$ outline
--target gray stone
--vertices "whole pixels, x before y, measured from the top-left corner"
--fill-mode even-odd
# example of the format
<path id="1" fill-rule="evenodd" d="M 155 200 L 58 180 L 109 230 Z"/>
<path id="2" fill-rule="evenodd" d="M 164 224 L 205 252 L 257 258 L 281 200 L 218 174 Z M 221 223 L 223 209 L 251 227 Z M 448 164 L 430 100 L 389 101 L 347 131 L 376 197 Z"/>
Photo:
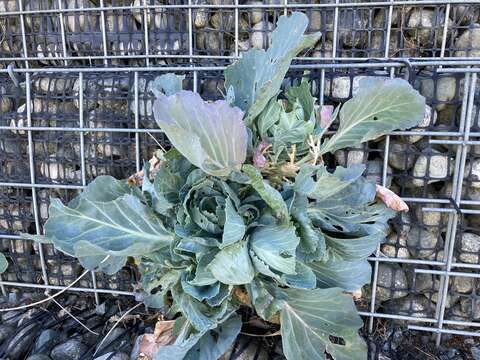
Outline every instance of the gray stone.
<path id="1" fill-rule="evenodd" d="M 77 33 L 84 31 L 93 31 L 96 29 L 98 17 L 94 16 L 89 16 L 84 12 L 76 12 L 72 14 L 67 13 L 64 17 L 67 27 L 70 32 Z M 76 9 L 91 8 L 96 6 L 89 0 L 67 0 L 63 6 L 67 9 Z"/>
<path id="2" fill-rule="evenodd" d="M 430 301 L 423 295 L 410 295 L 400 299 L 394 300 L 384 304 L 385 308 L 399 315 L 417 317 L 421 318 L 425 318 L 429 317 L 434 309 L 434 307 Z"/>
<path id="3" fill-rule="evenodd" d="M 379 302 L 382 302 L 391 299 L 395 299 L 403 297 L 408 295 L 408 284 L 405 272 L 398 265 L 392 264 L 388 264 L 380 263 L 378 269 L 378 275 L 376 297 Z"/>
<path id="4" fill-rule="evenodd" d="M 433 290 L 433 274 L 417 273 L 415 272 L 415 268 L 421 268 L 419 267 L 409 267 L 406 271 L 409 289 L 416 293 L 424 292 L 428 292 Z"/>
<path id="5" fill-rule="evenodd" d="M 65 336 L 63 333 L 56 331 L 52 329 L 46 329 L 41 332 L 39 336 L 36 340 L 32 351 L 35 353 L 41 353 L 48 354 L 54 346 L 58 345 L 61 342 L 65 340 Z"/>
<path id="6" fill-rule="evenodd" d="M 235 20 L 234 14 L 231 12 L 227 13 L 223 12 L 215 12 L 210 18 L 210 23 L 214 29 L 226 31 L 230 31 L 234 28 Z"/>
<path id="7" fill-rule="evenodd" d="M 0 344 L 1 344 L 7 339 L 15 333 L 16 328 L 11 324 L 0 324 Z"/>
<path id="8" fill-rule="evenodd" d="M 361 86 L 363 80 L 372 78 L 375 79 L 382 79 L 386 80 L 390 78 L 387 76 L 369 76 L 360 75 L 353 77 L 353 79 L 347 76 L 341 76 L 333 78 L 333 82 L 331 79 L 325 79 L 325 95 L 330 96 L 336 98 L 340 100 L 347 100 L 350 96 L 350 91 L 352 91 L 352 96 L 357 94 Z"/>
<path id="9" fill-rule="evenodd" d="M 437 112 L 428 105 L 426 105 L 425 108 L 424 116 L 420 123 L 417 125 L 415 129 L 412 129 L 412 131 L 419 132 L 425 132 L 428 127 L 433 125 L 436 124 L 437 120 Z M 407 141 L 411 143 L 415 143 L 422 139 L 424 137 L 421 135 L 411 135 L 405 137 Z"/>
<path id="10" fill-rule="evenodd" d="M 114 351 L 116 352 L 110 352 L 103 355 L 95 358 L 94 360 L 129 360 L 130 358 L 130 356 L 122 352 L 118 352 Z"/>
<path id="11" fill-rule="evenodd" d="M 12 359 L 23 358 L 27 353 L 31 344 L 37 336 L 39 330 L 40 324 L 36 323 L 32 323 L 18 331 L 18 329 L 15 336 L 11 337 L 5 352 Z"/>
<path id="12" fill-rule="evenodd" d="M 355 148 L 343 149 L 335 151 L 334 154 L 335 159 L 338 166 L 349 167 L 355 164 L 365 164 L 368 154 L 365 149 L 360 147 L 361 148 Z"/>
<path id="13" fill-rule="evenodd" d="M 350 9 L 339 10 L 337 29 L 337 41 L 345 47 L 350 48 L 363 48 L 367 39 L 367 32 L 369 20 L 368 17 L 368 13 L 364 11 L 353 11 Z M 325 27 L 327 31 L 326 38 L 333 41 L 334 14 L 333 12 L 326 12 L 326 22 Z M 357 30 L 354 32 L 351 30 L 353 29 Z"/>
<path id="14" fill-rule="evenodd" d="M 168 15 L 165 9 L 159 8 L 152 8 L 148 10 L 147 21 L 147 26 L 150 28 L 154 28 L 164 30 L 166 30 L 168 26 Z M 144 13 L 142 9 L 136 9 L 132 11 L 135 19 L 138 23 L 143 24 L 144 22 Z M 144 4 L 143 0 L 135 0 L 132 6 L 140 6 Z M 150 0 L 149 5 L 161 5 L 164 3 L 158 0 L 152 1 Z"/>
<path id="15" fill-rule="evenodd" d="M 478 6 L 472 5 L 452 5 L 450 13 L 450 18 L 455 21 L 456 24 L 461 25 L 467 25 L 471 24 L 475 22 L 479 19 L 480 14 L 480 10 Z"/>
<path id="16" fill-rule="evenodd" d="M 423 211 L 422 208 L 437 208 L 441 209 L 443 205 L 436 203 L 418 203 L 411 207 L 411 211 L 414 211 L 419 224 L 424 225 L 430 228 L 437 227 L 435 228 L 440 228 L 445 225 L 448 217 L 448 213 L 443 213 L 439 211 Z M 430 195 L 429 193 L 429 197 L 435 198 L 435 195 Z M 434 228 L 430 230 L 435 230 Z"/>
<path id="17" fill-rule="evenodd" d="M 457 276 L 453 279 L 452 290 L 458 293 L 465 294 L 471 294 L 474 288 L 475 280 L 476 279 L 469 277 Z"/>
<path id="18" fill-rule="evenodd" d="M 445 102 L 448 102 L 455 98 L 456 90 L 456 79 L 453 77 L 449 77 L 448 76 L 439 78 L 435 83 L 433 79 L 426 79 L 421 81 L 420 86 L 420 93 L 430 100 L 433 99 L 442 103 L 440 103 L 435 105 L 436 110 L 439 111 L 446 108 Z"/>
<path id="19" fill-rule="evenodd" d="M 403 171 L 408 170 L 413 167 L 416 157 L 418 150 L 414 145 L 400 141 L 396 140 L 390 140 L 389 147 L 389 154 L 388 163 L 392 168 Z M 381 148 L 384 148 L 384 142 L 381 146 Z M 382 157 L 384 154 L 382 151 Z"/>
<path id="20" fill-rule="evenodd" d="M 455 48 L 460 49 L 455 52 L 455 56 L 460 57 L 480 57 L 480 24 L 473 24 L 470 28 L 458 37 L 455 42 Z"/>
<path id="21" fill-rule="evenodd" d="M 51 360 L 51 358 L 49 356 L 41 354 L 37 354 L 29 356 L 26 360 Z"/>
<path id="22" fill-rule="evenodd" d="M 208 22 L 208 14 L 206 10 L 204 9 L 196 9 L 194 13 L 194 24 L 196 28 L 202 28 L 206 26 Z"/>
<path id="23" fill-rule="evenodd" d="M 421 46 L 433 46 L 441 44 L 443 33 L 443 28 L 445 21 L 445 14 L 442 12 L 420 7 L 418 8 L 414 8 L 409 15 L 407 25 L 408 30 L 406 32 L 412 41 Z"/>
<path id="24" fill-rule="evenodd" d="M 435 252 L 438 242 L 438 234 L 432 231 L 426 230 L 416 225 L 412 227 L 407 236 L 407 244 L 409 251 L 413 257 L 418 258 L 425 258 L 429 256 Z"/>
<path id="25" fill-rule="evenodd" d="M 393 226 L 396 233 L 400 235 L 404 235 L 408 233 L 410 231 L 411 227 L 411 217 L 409 212 L 401 212 L 401 213 L 397 215 L 398 222 L 397 220 L 393 222 Z"/>
<path id="26" fill-rule="evenodd" d="M 475 264 L 479 264 L 480 250 L 480 236 L 473 233 L 469 233 L 465 232 L 462 236 L 458 245 L 460 254 L 458 259 L 462 262 Z"/>
<path id="27" fill-rule="evenodd" d="M 265 21 L 261 21 L 252 27 L 252 33 L 250 38 L 251 46 L 258 49 L 266 49 L 269 45 L 271 41 L 271 37 L 274 27 L 274 25 L 270 22 Z"/>
<path id="28" fill-rule="evenodd" d="M 470 187 L 480 189 L 480 159 L 476 159 L 467 163 L 464 175 L 464 179 L 469 181 L 468 182 L 470 186 Z"/>
<path id="29" fill-rule="evenodd" d="M 432 149 L 431 153 L 424 153 L 418 157 L 415 163 L 413 171 L 414 178 L 411 183 L 415 186 L 425 186 L 423 185 L 447 180 L 449 175 L 451 175 L 453 171 L 453 160 L 447 155 L 442 154 Z M 426 176 L 429 180 L 424 180 Z"/>
<path id="30" fill-rule="evenodd" d="M 397 233 L 391 233 L 387 238 L 386 243 L 381 245 L 381 252 L 386 256 L 392 258 L 402 258 L 406 259 L 410 258 L 410 254 L 407 248 L 406 237 L 403 235 L 397 235 Z"/>
<path id="31" fill-rule="evenodd" d="M 470 320 L 476 321 L 480 320 L 480 301 L 476 300 L 477 301 L 472 301 L 472 299 L 467 297 L 462 297 L 462 299 L 460 302 L 460 308 L 467 319 L 472 319 Z"/>
<path id="32" fill-rule="evenodd" d="M 54 360 L 79 360 L 88 349 L 83 343 L 76 339 L 72 339 L 65 342 L 54 347 L 50 353 L 50 357 Z"/>

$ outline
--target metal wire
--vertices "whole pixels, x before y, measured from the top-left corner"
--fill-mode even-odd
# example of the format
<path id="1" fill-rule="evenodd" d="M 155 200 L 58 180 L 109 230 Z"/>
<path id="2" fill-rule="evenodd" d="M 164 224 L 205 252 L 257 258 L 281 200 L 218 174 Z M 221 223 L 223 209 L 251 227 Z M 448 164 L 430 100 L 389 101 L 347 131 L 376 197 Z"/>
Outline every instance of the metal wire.
<path id="1" fill-rule="evenodd" d="M 480 234 L 480 225 L 471 224 L 472 218 L 480 213 L 480 198 L 471 198 L 465 191 L 478 181 L 469 169 L 470 164 L 480 158 L 474 149 L 480 146 L 479 102 L 476 81 L 480 66 L 479 48 L 472 56 L 458 56 L 459 49 L 452 39 L 453 34 L 471 29 L 470 25 L 441 20 L 455 14 L 459 6 L 470 6 L 472 12 L 480 8 L 480 0 L 414 1 L 394 1 L 350 2 L 342 0 L 296 3 L 285 0 L 275 4 L 259 3 L 252 4 L 237 0 L 213 4 L 202 1 L 160 2 L 143 0 L 136 5 L 121 1 L 99 1 L 99 6 L 73 8 L 60 0 L 39 8 L 17 0 L 15 7 L 0 13 L 0 24 L 12 24 L 13 30 L 3 35 L 11 50 L 4 50 L 0 40 L 0 101 L 5 98 L 16 105 L 0 116 L 0 211 L 0 220 L 9 226 L 0 232 L 0 245 L 8 244 L 7 254 L 12 264 L 12 271 L 0 276 L 0 288 L 4 294 L 11 289 L 62 290 L 74 278 L 76 269 L 70 260 L 46 245 L 34 249 L 18 235 L 19 228 L 41 235 L 49 193 L 68 201 L 94 177 L 102 173 L 126 176 L 139 169 L 155 147 L 149 136 L 166 141 L 162 131 L 154 126 L 148 84 L 160 71 L 185 74 L 188 88 L 211 100 L 219 98 L 223 69 L 242 55 L 241 43 L 252 34 L 250 16 L 253 11 L 260 11 L 266 24 L 291 11 L 319 12 L 321 21 L 322 40 L 318 50 L 321 55 L 308 52 L 295 59 L 287 80 L 309 77 L 320 104 L 338 104 L 352 96 L 359 76 L 408 77 L 417 89 L 430 80 L 434 89 L 427 101 L 434 109 L 451 109 L 451 116 L 425 128 L 391 132 L 382 143 L 365 144 L 362 161 L 378 160 L 382 169 L 374 174 L 382 185 L 391 186 L 393 176 L 401 184 L 393 184 L 412 208 L 413 225 L 396 219 L 400 228 L 415 225 L 441 234 L 433 250 L 401 244 L 401 229 L 394 243 L 395 255 L 384 255 L 381 245 L 369 259 L 373 266 L 369 302 L 359 313 L 369 320 L 369 329 L 373 331 L 375 319 L 383 318 L 406 321 L 411 329 L 436 333 L 439 344 L 444 333 L 471 336 L 478 333 L 457 327 L 479 327 L 480 261 L 466 262 L 461 256 L 462 236 L 471 232 Z M 440 189 L 429 174 L 415 177 L 410 170 L 390 169 L 392 157 L 427 156 L 427 169 L 439 148 L 449 160 L 449 173 L 441 182 L 452 183 L 451 190 Z M 115 278 L 97 274 L 68 291 L 94 293 L 97 304 L 106 295 L 134 296 L 135 272 L 127 269 Z M 384 266 L 410 272 L 413 280 L 407 288 L 386 287 L 382 278 Z M 411 28 L 404 13 L 405 6 L 418 12 L 432 11 L 435 16 L 432 26 Z M 209 24 L 201 29 L 195 27 L 195 17 L 200 9 L 208 15 L 222 14 L 218 29 Z M 370 17 L 365 25 L 345 26 L 345 16 L 361 17 L 365 14 L 384 16 L 379 28 Z M 402 307 L 399 300 L 415 299 L 420 296 L 437 305 L 420 313 L 411 305 Z M 426 28 L 430 43 L 409 48 L 403 41 L 405 31 L 415 33 L 415 41 Z M 444 78 L 454 79 L 456 94 L 447 100 L 438 97 Z M 197 42 L 199 36 L 211 33 L 219 42 L 218 49 L 200 48 Z M 397 149 L 399 137 L 421 137 L 406 151 Z M 2 172 L 14 161 L 26 165 L 27 174 Z M 474 282 L 471 291 L 466 293 L 454 288 L 459 278 Z M 333 91 L 335 81 L 347 82 L 348 94 L 341 97 Z M 432 285 L 419 291 L 416 286 L 422 276 L 432 278 Z M 380 49 L 371 48 L 374 32 L 382 32 Z M 125 29 L 121 20 L 135 15 L 136 26 Z M 424 222 L 426 216 L 439 216 L 443 221 L 434 225 Z M 405 294 L 401 298 L 385 300 L 382 296 L 386 290 L 391 294 Z M 39 90 L 36 81 L 48 79 L 48 91 Z M 409 259 L 399 255 L 405 246 L 414 253 Z M 12 143 L 20 149 L 17 153 L 1 149 Z M 366 42 L 361 46 L 344 45 L 346 40 Z M 38 151 L 47 147 L 62 148 L 62 152 Z M 73 111 L 57 104 L 77 103 Z M 57 165 L 57 177 L 44 172 Z M 346 161 L 358 148 L 344 151 Z M 472 308 L 458 317 L 459 306 Z M 409 187 L 411 181 L 423 182 L 423 186 Z M 454 306 L 449 305 L 449 297 L 459 298 Z M 339 163 L 340 156 L 335 153 L 330 161 Z M 68 275 L 61 269 L 66 263 L 71 269 Z M 81 47 L 90 36 L 92 42 L 85 49 Z M 93 26 L 86 26 L 87 18 L 95 19 Z M 53 18 L 54 27 L 42 26 Z M 75 19 L 73 30 L 68 19 Z M 71 155 L 65 143 L 75 151 Z M 36 20 L 41 26 L 35 30 Z"/>

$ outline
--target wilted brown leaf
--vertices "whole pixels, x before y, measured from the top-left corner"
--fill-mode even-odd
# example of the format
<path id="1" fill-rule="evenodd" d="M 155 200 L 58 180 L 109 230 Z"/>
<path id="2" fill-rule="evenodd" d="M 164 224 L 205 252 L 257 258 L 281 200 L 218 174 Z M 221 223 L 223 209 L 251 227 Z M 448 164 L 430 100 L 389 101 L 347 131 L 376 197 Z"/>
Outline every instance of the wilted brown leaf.
<path id="1" fill-rule="evenodd" d="M 141 340 L 138 360 L 151 360 L 154 356 L 160 347 L 172 344 L 175 340 L 175 336 L 173 334 L 173 327 L 175 322 L 174 320 L 168 321 L 158 320 L 155 326 L 154 334 L 143 334 Z"/>
<path id="2" fill-rule="evenodd" d="M 380 185 L 376 185 L 376 195 L 381 201 L 385 203 L 386 206 L 396 211 L 408 211 L 409 209 L 408 205 L 396 194 L 390 190 Z"/>
<path id="3" fill-rule="evenodd" d="M 143 169 L 130 176 L 127 181 L 130 186 L 139 186 L 143 185 L 143 181 L 144 173 Z M 150 166 L 150 173 L 153 177 L 155 175 L 159 168 L 161 163 L 159 158 L 157 156 L 153 155 L 151 159 L 149 160 Z"/>

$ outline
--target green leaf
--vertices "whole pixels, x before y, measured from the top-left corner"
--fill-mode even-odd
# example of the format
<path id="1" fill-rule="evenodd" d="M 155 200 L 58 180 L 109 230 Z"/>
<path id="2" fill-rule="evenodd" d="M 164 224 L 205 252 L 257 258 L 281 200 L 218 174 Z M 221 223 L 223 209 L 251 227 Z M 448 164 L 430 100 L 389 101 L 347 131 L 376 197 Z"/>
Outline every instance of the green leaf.
<path id="1" fill-rule="evenodd" d="M 321 146 L 321 154 L 356 145 L 376 138 L 397 129 L 402 130 L 416 126 L 424 118 L 425 104 L 425 99 L 406 81 L 402 79 L 391 79 L 387 80 L 367 78 L 360 82 L 358 94 L 345 103 L 339 112 L 340 126 L 336 133 Z"/>
<path id="2" fill-rule="evenodd" d="M 187 360 L 215 360 L 220 358 L 229 348 L 234 342 L 240 332 L 242 324 L 240 316 L 234 315 L 213 329 L 204 334 L 191 350 L 189 350 L 184 359 Z"/>
<path id="3" fill-rule="evenodd" d="M 371 234 L 375 235 L 379 234 L 384 237 L 388 226 L 387 221 L 395 216 L 395 212 L 393 210 L 386 208 L 383 204 L 377 203 L 361 206 L 349 206 L 348 203 L 341 207 L 342 201 L 336 207 L 332 201 L 331 206 L 322 206 L 322 203 L 317 203 L 311 206 L 308 210 L 309 216 L 312 220 L 313 225 L 322 229 L 326 238 L 325 231 L 331 232 L 342 238 L 355 238 Z M 335 235 L 329 236 L 334 239 Z"/>
<path id="4" fill-rule="evenodd" d="M 289 206 L 292 218 L 294 219 L 298 227 L 300 242 L 297 248 L 297 258 L 307 262 L 321 259 L 325 252 L 326 248 L 325 238 L 320 230 L 314 227 L 307 211 L 309 204 L 308 197 L 297 194 L 295 194 Z"/>
<path id="5" fill-rule="evenodd" d="M 283 109 L 275 97 L 270 100 L 268 104 L 258 117 L 257 122 L 257 127 L 259 134 L 262 139 L 266 139 L 268 136 L 268 131 L 273 125 L 279 121 L 281 112 L 283 112 Z"/>
<path id="6" fill-rule="evenodd" d="M 360 178 L 365 169 L 365 165 L 361 164 L 356 164 L 348 168 L 336 166 L 334 173 L 329 173 L 325 166 L 321 166 L 303 165 L 300 170 L 295 180 L 294 189 L 297 193 L 304 195 L 316 200 L 323 201 L 332 197 L 338 199 L 346 188 L 350 187 L 354 183 Z M 361 198 L 363 202 L 372 201 L 375 195 L 375 186 L 373 183 L 369 185 L 364 181 L 359 184 L 366 189 L 367 199 Z M 316 181 L 312 178 L 316 170 Z M 354 199 L 359 200 L 358 195 Z"/>
<path id="7" fill-rule="evenodd" d="M 90 200 L 86 197 L 80 198 L 77 205 L 74 209 L 65 206 L 57 199 L 52 199 L 49 211 L 50 217 L 45 225 L 45 235 L 51 239 L 56 248 L 69 255 L 82 258 L 95 256 L 97 260 L 105 258 L 109 254 L 111 258 L 120 257 L 124 263 L 127 256 L 139 256 L 168 246 L 172 239 L 172 235 L 165 230 L 160 220 L 150 208 L 141 203 L 139 199 L 131 195 L 124 195 L 114 200 L 107 202 L 98 202 Z M 87 261 L 91 270 L 98 261 Z"/>
<path id="8" fill-rule="evenodd" d="M 168 73 L 159 76 L 154 79 L 152 86 L 152 91 L 157 98 L 160 95 L 164 94 L 168 96 L 172 95 L 182 90 L 182 83 L 185 78 L 185 75 L 180 76 L 172 73 Z"/>
<path id="9" fill-rule="evenodd" d="M 301 51 L 307 48 L 313 47 L 320 37 L 320 33 L 304 36 L 303 34 L 308 25 L 308 18 L 300 12 L 295 12 L 290 16 L 281 16 L 278 21 L 276 29 L 272 32 L 272 43 L 267 51 L 252 49 L 243 54 L 242 58 L 225 69 L 225 89 L 233 88 L 235 97 L 234 104 L 248 113 L 246 120 L 248 126 L 252 120 L 260 114 L 270 100 L 278 94 L 283 80 L 293 58 Z"/>
<path id="10" fill-rule="evenodd" d="M 247 284 L 247 283 L 251 282 L 254 277 L 254 270 L 248 252 L 247 241 L 241 241 L 226 247 L 218 253 L 208 267 L 211 272 L 216 279 L 224 284 L 235 285 Z"/>
<path id="11" fill-rule="evenodd" d="M 340 288 L 331 288 L 329 289 L 299 290 L 295 289 L 287 290 L 288 299 L 283 301 L 283 307 L 280 313 L 283 350 L 288 360 L 309 360 L 326 359 L 326 354 L 337 360 L 363 360 L 367 358 L 367 347 L 364 341 L 358 334 L 358 330 L 364 323 L 358 315 L 351 296 L 344 294 Z M 331 337 L 340 338 L 343 343 L 332 342 Z"/>
<path id="12" fill-rule="evenodd" d="M 174 289 L 172 292 L 173 298 L 178 307 L 181 312 L 189 321 L 196 330 L 201 332 L 215 327 L 220 320 L 224 317 L 227 311 L 228 302 L 224 302 L 219 306 L 215 307 L 211 307 L 197 300 L 191 296 L 178 289 Z"/>
<path id="13" fill-rule="evenodd" d="M 309 266 L 316 276 L 317 280 L 317 286 L 320 288 L 326 288 L 339 287 L 346 291 L 354 291 L 369 283 L 371 279 L 371 267 L 367 260 L 364 259 L 351 261 L 345 261 L 336 256 L 326 256 L 323 260 L 309 263 Z"/>
<path id="14" fill-rule="evenodd" d="M 69 202 L 68 206 L 71 208 L 77 207 L 81 198 L 97 202 L 107 202 L 115 200 L 123 195 L 130 194 L 140 197 L 142 197 L 137 187 L 129 186 L 125 180 L 118 180 L 110 176 L 104 175 L 106 176 L 100 176 L 94 179 L 86 188 L 83 192 Z"/>
<path id="15" fill-rule="evenodd" d="M 243 219 L 237 212 L 230 198 L 226 198 L 225 209 L 225 222 L 223 230 L 222 239 L 221 249 L 236 242 L 242 240 L 245 234 L 246 228 Z"/>
<path id="16" fill-rule="evenodd" d="M 329 235 L 325 235 L 327 245 L 327 249 L 344 260 L 352 261 L 366 258 L 374 252 L 376 248 L 385 238 L 385 233 L 381 232 L 374 232 L 368 235 L 346 238 L 348 237 L 334 237 Z"/>
<path id="17" fill-rule="evenodd" d="M 231 107 L 227 102 L 220 100 L 212 103 L 206 102 L 197 93 L 182 90 L 174 95 L 168 96 L 160 94 L 154 104 L 154 115 L 159 126 L 166 134 L 174 147 L 193 164 L 207 173 L 216 176 L 228 176 L 232 171 L 240 169 L 246 158 L 248 136 L 245 124 L 242 119 L 244 114 L 239 108 Z"/>
<path id="18" fill-rule="evenodd" d="M 313 131 L 315 123 L 312 121 L 305 121 L 303 118 L 303 111 L 301 109 L 299 104 L 295 104 L 294 109 L 290 112 L 286 112 L 282 109 L 279 119 L 279 122 L 272 127 L 273 137 L 273 151 L 277 156 L 287 147 L 289 147 L 293 144 L 304 144 L 307 138 Z M 300 114 L 295 111 L 296 108 L 300 110 Z"/>
<path id="19" fill-rule="evenodd" d="M 308 81 L 304 77 L 299 85 L 291 87 L 286 90 L 285 95 L 290 103 L 293 104 L 297 102 L 300 104 L 303 110 L 304 116 L 303 121 L 309 121 L 313 115 L 315 98 L 311 95 L 310 88 Z"/>
<path id="20" fill-rule="evenodd" d="M 274 284 L 265 282 L 256 278 L 248 285 L 246 287 L 253 305 L 258 315 L 260 315 L 264 320 L 269 321 L 277 313 L 281 310 L 282 306 L 282 297 L 275 293 L 276 286 Z"/>
<path id="21" fill-rule="evenodd" d="M 289 218 L 289 215 L 287 207 L 283 199 L 281 194 L 271 186 L 263 178 L 260 172 L 253 166 L 249 164 L 247 164 L 242 167 L 243 172 L 250 178 L 252 187 L 255 189 L 260 196 L 275 213 L 276 216 L 284 222 L 287 222 Z"/>
<path id="22" fill-rule="evenodd" d="M 293 226 L 279 225 L 271 225 L 269 226 L 257 227 L 251 236 L 250 243 L 251 250 L 266 264 L 270 267 L 285 274 L 295 274 L 295 267 L 296 263 L 295 256 L 295 251 L 299 243 L 299 239 L 295 233 L 295 229 Z"/>
<path id="23" fill-rule="evenodd" d="M 6 271 L 6 270 L 8 266 L 8 262 L 4 254 L 0 252 L 0 274 Z"/>
<path id="24" fill-rule="evenodd" d="M 307 289 L 315 289 L 317 281 L 315 274 L 310 267 L 306 265 L 299 261 L 296 261 L 295 274 L 283 274 L 282 279 L 290 288 Z"/>

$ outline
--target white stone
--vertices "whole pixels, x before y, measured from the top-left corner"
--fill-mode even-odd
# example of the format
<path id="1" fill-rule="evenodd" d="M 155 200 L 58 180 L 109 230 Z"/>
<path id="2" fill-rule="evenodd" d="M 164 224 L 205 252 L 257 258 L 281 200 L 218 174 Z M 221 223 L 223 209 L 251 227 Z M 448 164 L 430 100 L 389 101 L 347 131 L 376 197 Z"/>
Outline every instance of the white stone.
<path id="1" fill-rule="evenodd" d="M 473 188 L 480 189 L 480 159 L 476 159 L 472 161 L 467 163 L 464 175 L 464 180 L 468 180 L 469 186 Z"/>
<path id="2" fill-rule="evenodd" d="M 274 27 L 274 26 L 271 22 L 261 21 L 253 26 L 253 31 L 250 39 L 252 48 L 262 49 L 266 49 L 270 45 L 271 41 L 271 37 Z"/>
<path id="3" fill-rule="evenodd" d="M 421 7 L 413 9 L 408 18 L 407 27 L 408 29 L 406 33 L 410 37 L 411 41 L 415 42 L 419 45 L 424 46 L 430 46 L 442 43 L 443 28 L 445 21 L 445 15 L 441 12 Z"/>
<path id="4" fill-rule="evenodd" d="M 454 53 L 456 57 L 480 57 L 480 24 L 474 24 L 474 26 L 469 29 L 462 34 L 456 39 L 455 44 L 455 48 L 460 49 Z"/>
<path id="5" fill-rule="evenodd" d="M 458 259 L 462 262 L 474 264 L 478 264 L 480 259 L 480 236 L 476 234 L 472 233 L 464 232 L 460 240 L 459 247 L 460 254 Z"/>
<path id="6" fill-rule="evenodd" d="M 425 108 L 424 116 L 420 123 L 416 126 L 418 127 L 414 129 L 412 129 L 412 131 L 419 132 L 423 132 L 430 126 L 435 124 L 437 120 L 437 112 L 434 110 L 428 105 L 426 105 Z M 421 135 L 411 135 L 406 137 L 406 140 L 411 143 L 415 143 L 422 139 L 424 137 Z"/>
<path id="7" fill-rule="evenodd" d="M 448 180 L 448 176 L 452 174 L 453 170 L 453 162 L 448 156 L 435 151 L 431 154 L 423 154 L 419 156 L 415 163 L 413 171 L 414 178 L 412 182 L 414 186 L 422 186 L 440 181 Z M 428 180 L 424 179 L 428 176 Z"/>
<path id="8" fill-rule="evenodd" d="M 456 94 L 456 79 L 453 77 L 445 76 L 439 78 L 435 83 L 433 79 L 426 79 L 421 81 L 420 86 L 420 90 L 421 94 L 425 96 L 429 100 L 435 100 L 441 102 L 435 105 L 436 110 L 439 111 L 446 108 L 447 103 L 454 99 Z"/>
<path id="9" fill-rule="evenodd" d="M 407 236 L 407 245 L 410 253 L 413 257 L 418 258 L 425 258 L 436 252 L 439 235 L 435 232 L 427 230 L 417 226 L 413 226 L 409 232 Z"/>

